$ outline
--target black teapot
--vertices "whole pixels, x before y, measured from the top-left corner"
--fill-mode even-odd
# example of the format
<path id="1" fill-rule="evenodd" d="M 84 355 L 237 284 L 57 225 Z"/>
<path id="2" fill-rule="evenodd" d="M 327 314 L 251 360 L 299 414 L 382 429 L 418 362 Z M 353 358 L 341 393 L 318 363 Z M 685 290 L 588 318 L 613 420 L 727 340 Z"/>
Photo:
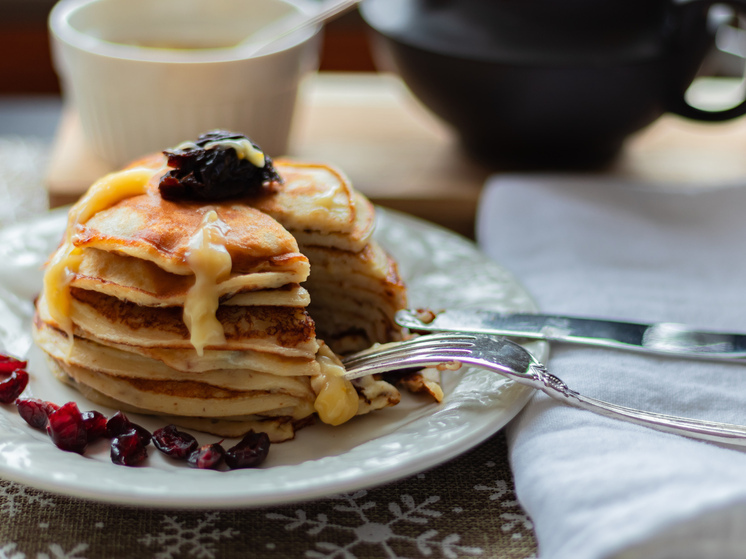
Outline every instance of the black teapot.
<path id="1" fill-rule="evenodd" d="M 711 113 L 689 105 L 683 96 L 713 44 L 717 18 L 711 6 L 728 6 L 734 13 L 746 11 L 746 0 L 684 0 L 363 0 L 360 8 L 362 16 L 375 31 L 374 42 L 381 67 L 395 70 L 424 105 L 456 129 L 468 151 L 487 161 L 509 165 L 567 167 L 605 164 L 618 153 L 626 137 L 668 112 L 703 121 L 723 121 L 746 113 L 746 100 L 731 109 Z"/>

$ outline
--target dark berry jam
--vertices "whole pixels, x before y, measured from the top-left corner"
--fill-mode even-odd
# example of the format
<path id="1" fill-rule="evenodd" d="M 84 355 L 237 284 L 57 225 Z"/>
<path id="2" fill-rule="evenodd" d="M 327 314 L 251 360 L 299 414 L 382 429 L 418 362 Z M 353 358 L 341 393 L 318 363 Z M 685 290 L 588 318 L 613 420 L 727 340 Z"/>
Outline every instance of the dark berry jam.
<path id="1" fill-rule="evenodd" d="M 215 130 L 199 136 L 196 142 L 186 142 L 177 147 L 163 152 L 168 157 L 168 165 L 173 169 L 163 176 L 159 184 L 159 189 L 162 197 L 168 200 L 215 201 L 261 194 L 273 182 L 283 182 L 269 157 L 262 153 L 260 148 L 245 136 L 221 130 Z M 235 149 L 240 144 L 244 149 Z"/>

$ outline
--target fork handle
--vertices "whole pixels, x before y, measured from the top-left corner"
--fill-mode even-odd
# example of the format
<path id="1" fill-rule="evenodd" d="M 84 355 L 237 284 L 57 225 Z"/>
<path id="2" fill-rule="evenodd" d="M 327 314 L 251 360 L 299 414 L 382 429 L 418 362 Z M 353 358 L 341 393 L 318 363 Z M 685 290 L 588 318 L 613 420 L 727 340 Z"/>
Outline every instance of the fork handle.
<path id="1" fill-rule="evenodd" d="M 615 419 L 619 419 L 661 431 L 693 438 L 733 445 L 746 446 L 746 427 L 738 425 L 693 419 L 639 410 L 610 403 L 582 395 L 569 388 L 563 381 L 546 370 L 543 365 L 536 364 L 531 367 L 535 381 L 534 386 L 553 398 L 586 410 Z"/>

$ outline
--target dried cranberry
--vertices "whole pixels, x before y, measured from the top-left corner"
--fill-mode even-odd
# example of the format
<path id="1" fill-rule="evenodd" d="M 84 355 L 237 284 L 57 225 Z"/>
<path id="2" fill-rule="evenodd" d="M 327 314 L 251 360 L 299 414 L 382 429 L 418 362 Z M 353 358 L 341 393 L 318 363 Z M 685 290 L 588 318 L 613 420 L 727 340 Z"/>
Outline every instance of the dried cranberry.
<path id="1" fill-rule="evenodd" d="M 112 438 L 120 434 L 126 433 L 127 431 L 131 430 L 131 423 L 124 412 L 118 411 L 107 421 L 107 428 L 106 433 L 107 437 Z"/>
<path id="2" fill-rule="evenodd" d="M 119 465 L 134 466 L 139 464 L 147 458 L 147 452 L 146 445 L 143 443 L 139 433 L 134 428 L 128 432 L 117 435 L 112 439 L 110 455 L 112 462 Z"/>
<path id="3" fill-rule="evenodd" d="M 138 424 L 132 423 L 124 413 L 118 410 L 108 421 L 106 427 L 106 436 L 109 438 L 113 438 L 119 435 L 125 434 L 134 429 L 137 432 L 141 439 L 143 446 L 146 446 L 150 443 L 152 435 L 148 430 Z"/>
<path id="4" fill-rule="evenodd" d="M 221 130 L 214 130 L 200 136 L 193 146 L 182 149 L 167 150 L 163 152 L 168 158 L 168 165 L 174 168 L 161 178 L 159 188 L 162 198 L 169 200 L 219 200 L 236 197 L 260 194 L 265 183 L 282 182 L 269 157 L 265 155 L 264 167 L 257 167 L 247 159 L 241 158 L 233 147 L 218 145 L 205 150 L 207 144 L 224 140 L 250 140 L 245 136 Z M 260 148 L 252 142 L 252 146 L 256 149 Z"/>
<path id="5" fill-rule="evenodd" d="M 268 435 L 265 433 L 255 433 L 251 430 L 238 444 L 226 451 L 225 461 L 229 468 L 233 469 L 258 467 L 265 460 L 269 452 L 270 442 Z"/>
<path id="6" fill-rule="evenodd" d="M 156 448 L 170 457 L 178 459 L 187 459 L 199 446 L 197 439 L 190 434 L 182 431 L 179 431 L 175 425 L 171 424 L 157 430 L 153 432 L 153 443 Z"/>
<path id="7" fill-rule="evenodd" d="M 38 429 L 45 429 L 48 421 L 49 414 L 60 408 L 56 404 L 36 398 L 20 398 L 15 401 L 20 416 L 31 426 Z"/>
<path id="8" fill-rule="evenodd" d="M 107 418 L 101 413 L 95 410 L 87 411 L 82 413 L 83 420 L 87 430 L 88 442 L 92 442 L 106 435 L 107 427 Z"/>
<path id="9" fill-rule="evenodd" d="M 0 354 L 0 374 L 4 373 L 7 374 L 12 372 L 18 369 L 24 369 L 27 365 L 27 361 L 22 361 L 15 358 L 11 356 Z"/>
<path id="10" fill-rule="evenodd" d="M 28 373 L 23 369 L 17 369 L 10 374 L 10 376 L 0 381 L 0 402 L 7 404 L 14 402 L 27 386 L 29 378 Z"/>
<path id="11" fill-rule="evenodd" d="M 225 454 L 225 450 L 220 443 L 214 443 L 201 446 L 190 454 L 187 460 L 190 465 L 202 469 L 217 469 L 222 462 Z"/>
<path id="12" fill-rule="evenodd" d="M 55 411 L 49 414 L 48 421 L 46 429 L 55 445 L 63 450 L 77 452 L 81 454 L 85 451 L 87 444 L 88 437 L 87 432 L 83 418 L 75 402 L 68 402 Z"/>

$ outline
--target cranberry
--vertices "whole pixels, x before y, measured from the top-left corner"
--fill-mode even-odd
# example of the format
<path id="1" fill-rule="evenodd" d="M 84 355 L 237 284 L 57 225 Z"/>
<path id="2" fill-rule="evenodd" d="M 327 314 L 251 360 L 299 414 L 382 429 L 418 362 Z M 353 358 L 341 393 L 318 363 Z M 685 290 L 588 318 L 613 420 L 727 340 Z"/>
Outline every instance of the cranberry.
<path id="1" fill-rule="evenodd" d="M 28 373 L 23 369 L 17 369 L 11 373 L 10 376 L 0 381 L 0 402 L 7 404 L 14 402 L 27 386 L 29 378 Z"/>
<path id="2" fill-rule="evenodd" d="M 27 365 L 27 361 L 22 361 L 8 355 L 0 354 L 0 374 L 4 373 L 7 374 L 12 372 L 18 369 L 25 369 Z"/>
<path id="3" fill-rule="evenodd" d="M 106 433 L 107 437 L 112 438 L 120 434 L 123 434 L 131 430 L 131 423 L 126 415 L 122 412 L 118 410 L 112 417 L 108 419 Z"/>
<path id="4" fill-rule="evenodd" d="M 138 431 L 133 429 L 128 432 L 117 435 L 112 439 L 110 456 L 113 463 L 120 465 L 133 466 L 138 465 L 147 458 L 147 450 Z"/>
<path id="5" fill-rule="evenodd" d="M 113 438 L 119 435 L 125 434 L 134 429 L 138 434 L 143 445 L 146 446 L 150 443 L 152 435 L 148 430 L 138 424 L 132 423 L 124 413 L 118 410 L 108 421 L 106 427 L 106 436 L 109 438 Z"/>
<path id="6" fill-rule="evenodd" d="M 107 419 L 103 414 L 95 410 L 91 411 L 87 411 L 82 413 L 83 420 L 86 427 L 88 442 L 92 442 L 106 435 Z"/>
<path id="7" fill-rule="evenodd" d="M 88 437 L 87 432 L 83 418 L 75 402 L 68 402 L 55 411 L 49 414 L 48 421 L 46 429 L 55 445 L 63 450 L 77 452 L 81 454 L 85 451 L 87 444 Z"/>
<path id="8" fill-rule="evenodd" d="M 217 469 L 223 460 L 225 453 L 225 451 L 219 442 L 202 446 L 190 454 L 187 460 L 190 465 L 202 469 Z"/>
<path id="9" fill-rule="evenodd" d="M 199 443 L 193 436 L 188 433 L 179 430 L 172 424 L 154 431 L 153 436 L 153 443 L 156 448 L 172 458 L 181 459 L 186 459 L 199 447 Z"/>
<path id="10" fill-rule="evenodd" d="M 59 406 L 50 402 L 35 398 L 20 398 L 15 401 L 19 413 L 24 420 L 30 425 L 38 429 L 45 429 L 48 421 L 49 414 L 59 409 Z"/>
<path id="11" fill-rule="evenodd" d="M 226 451 L 225 461 L 229 468 L 233 469 L 258 467 L 265 460 L 269 452 L 270 442 L 268 435 L 265 433 L 255 433 L 251 430 L 238 444 Z"/>

